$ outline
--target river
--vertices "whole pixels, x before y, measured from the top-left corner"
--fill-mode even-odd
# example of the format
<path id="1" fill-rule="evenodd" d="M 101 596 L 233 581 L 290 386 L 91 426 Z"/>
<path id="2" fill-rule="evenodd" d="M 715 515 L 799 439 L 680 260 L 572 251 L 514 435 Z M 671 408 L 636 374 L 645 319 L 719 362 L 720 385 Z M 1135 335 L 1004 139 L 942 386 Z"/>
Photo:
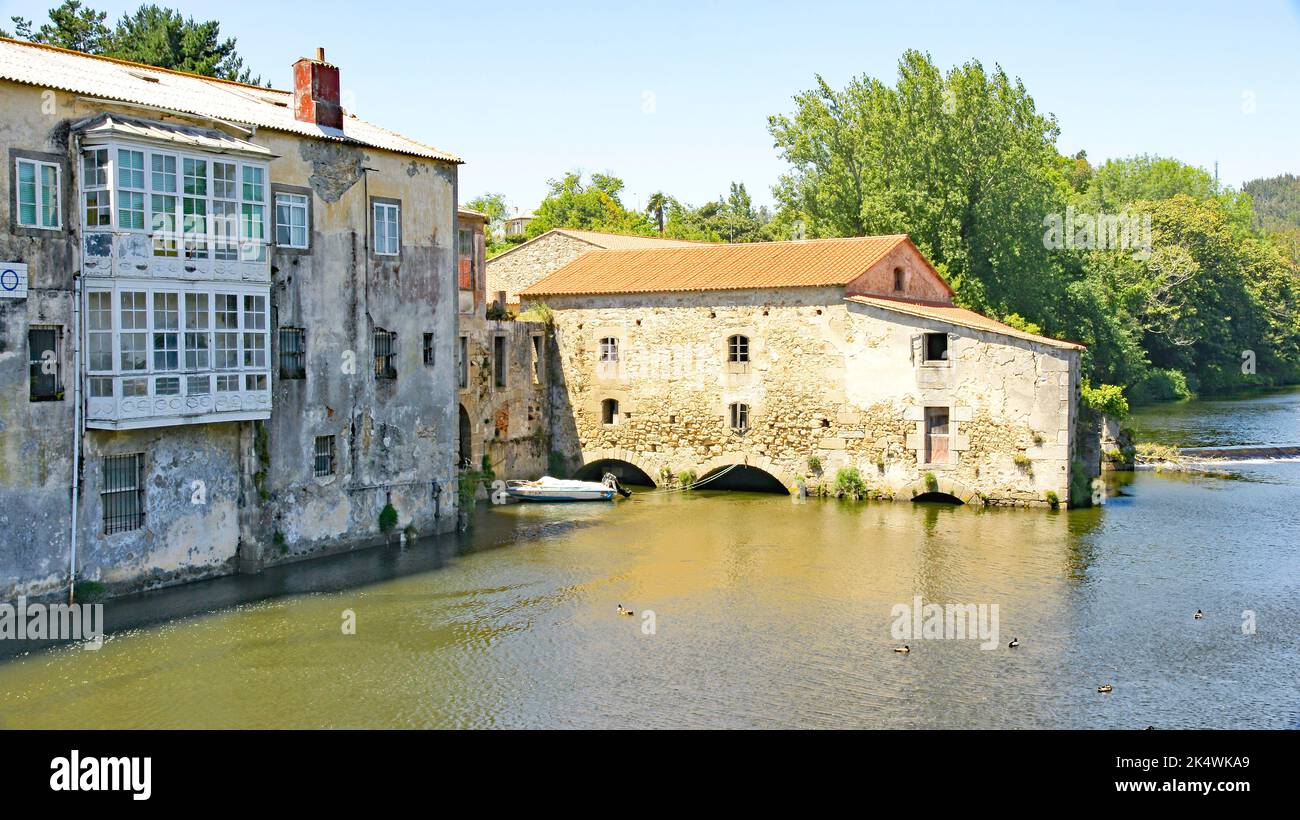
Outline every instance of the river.
<path id="1" fill-rule="evenodd" d="M 1295 727 L 1300 724 L 1300 555 L 1296 508 L 1300 461 L 1234 464 L 1222 476 L 1140 472 L 1120 479 L 1102 508 L 1055 512 L 786 498 L 745 492 L 641 493 L 612 505 L 515 505 L 479 509 L 469 536 L 324 560 L 106 603 L 140 619 L 169 619 L 112 635 L 100 651 L 63 647 L 0 661 L 0 727 L 677 727 L 1084 728 Z M 1133 418 L 1143 438 L 1158 433 L 1178 444 L 1298 443 L 1299 391 L 1233 401 L 1196 402 L 1145 410 Z M 913 604 L 917 595 L 923 602 L 998 605 L 997 648 L 985 650 L 978 639 L 896 639 L 894 606 Z M 355 635 L 342 630 L 347 611 L 355 615 Z"/>

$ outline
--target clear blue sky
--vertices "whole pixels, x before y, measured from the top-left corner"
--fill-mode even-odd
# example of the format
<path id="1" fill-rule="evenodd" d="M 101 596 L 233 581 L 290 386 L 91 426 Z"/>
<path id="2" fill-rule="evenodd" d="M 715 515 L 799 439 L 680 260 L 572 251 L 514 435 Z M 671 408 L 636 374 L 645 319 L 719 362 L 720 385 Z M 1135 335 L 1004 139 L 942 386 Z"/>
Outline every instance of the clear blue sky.
<path id="1" fill-rule="evenodd" d="M 694 204 L 720 196 L 732 180 L 744 182 L 758 203 L 771 203 L 770 188 L 783 168 L 765 128 L 767 115 L 791 110 L 791 95 L 810 86 L 818 72 L 836 87 L 862 72 L 893 82 L 898 57 L 907 47 L 927 51 L 942 68 L 974 58 L 1021 78 L 1041 109 L 1058 117 L 1062 152 L 1086 149 L 1092 161 L 1144 152 L 1168 155 L 1211 169 L 1217 159 L 1226 184 L 1300 170 L 1300 2 L 1023 2 L 809 3 L 617 2 L 442 3 L 410 2 L 203 2 L 159 0 L 203 19 L 217 15 L 253 69 L 278 88 L 288 86 L 290 63 L 321 45 L 341 69 L 345 100 L 362 117 L 462 156 L 462 200 L 485 191 L 503 192 L 516 207 L 531 208 L 545 192 L 545 181 L 571 168 L 615 173 L 627 182 L 626 204 L 634 206 L 659 189 Z M 42 18 L 56 0 L 0 0 L 4 28 L 11 14 Z M 114 18 L 139 2 L 87 0 Z"/>

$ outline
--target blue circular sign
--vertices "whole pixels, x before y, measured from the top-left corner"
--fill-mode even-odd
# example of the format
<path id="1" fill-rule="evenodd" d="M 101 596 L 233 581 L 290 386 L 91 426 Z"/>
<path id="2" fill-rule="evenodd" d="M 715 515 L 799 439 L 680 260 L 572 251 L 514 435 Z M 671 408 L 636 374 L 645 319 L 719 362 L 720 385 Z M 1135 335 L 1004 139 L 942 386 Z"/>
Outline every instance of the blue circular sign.
<path id="1" fill-rule="evenodd" d="M 0 274 L 0 289 L 7 291 L 17 291 L 19 284 L 19 278 L 17 272 L 12 269 L 5 269 Z"/>

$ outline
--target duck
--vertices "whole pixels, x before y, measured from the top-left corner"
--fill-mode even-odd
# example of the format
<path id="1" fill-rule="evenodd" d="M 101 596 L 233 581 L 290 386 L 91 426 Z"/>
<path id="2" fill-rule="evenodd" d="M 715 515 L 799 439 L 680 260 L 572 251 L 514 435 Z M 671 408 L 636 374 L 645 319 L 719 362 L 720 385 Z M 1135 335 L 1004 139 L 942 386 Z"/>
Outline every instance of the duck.
<path id="1" fill-rule="evenodd" d="M 1199 608 L 1194 614 L 1194 619 L 1199 620 L 1203 619 L 1204 615 Z"/>
<path id="2" fill-rule="evenodd" d="M 1016 648 L 1020 646 L 1020 642 L 1018 638 L 1014 638 L 1008 645 L 1009 648 Z"/>
<path id="3" fill-rule="evenodd" d="M 618 614 L 626 616 L 633 616 L 634 612 L 631 610 L 626 608 L 620 603 L 618 606 Z"/>
<path id="4" fill-rule="evenodd" d="M 911 652 L 909 645 L 904 645 L 895 648 L 893 652 L 904 654 Z"/>
<path id="5" fill-rule="evenodd" d="M 1107 694 L 1112 692 L 1114 687 L 1110 684 L 1105 684 L 1098 686 L 1097 691 L 1099 693 Z"/>

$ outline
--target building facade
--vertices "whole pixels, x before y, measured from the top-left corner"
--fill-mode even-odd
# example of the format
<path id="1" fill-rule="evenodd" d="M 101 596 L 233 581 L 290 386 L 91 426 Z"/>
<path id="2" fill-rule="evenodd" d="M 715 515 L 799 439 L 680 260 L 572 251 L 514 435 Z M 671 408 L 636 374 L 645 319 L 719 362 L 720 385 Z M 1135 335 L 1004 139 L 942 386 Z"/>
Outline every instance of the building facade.
<path id="1" fill-rule="evenodd" d="M 549 344 L 549 326 L 543 322 L 493 311 L 494 319 L 488 319 L 489 302 L 483 270 L 486 216 L 463 208 L 458 214 L 460 307 L 457 363 L 458 395 L 458 459 L 462 468 L 487 469 L 501 478 L 536 478 L 547 471 L 549 448 L 549 415 L 547 361 Z"/>
<path id="2" fill-rule="evenodd" d="M 75 575 L 119 590 L 174 583 L 394 538 L 379 528 L 380 511 L 391 504 L 398 514 L 398 527 L 425 534 L 452 528 L 455 519 L 456 157 L 388 132 L 342 111 L 338 69 L 318 54 L 293 65 L 294 91 L 275 91 L 4 39 L 0 44 L 0 103 L 6 123 L 0 273 L 22 283 L 0 297 L 0 527 L 0 598 L 50 592 Z"/>
<path id="3" fill-rule="evenodd" d="M 554 315 L 557 362 L 554 371 L 552 445 L 575 468 L 598 474 L 610 465 L 628 464 L 657 484 L 689 472 L 701 480 L 737 465 L 766 473 L 784 485 L 832 485 L 840 469 L 855 468 L 873 496 L 898 499 L 945 496 L 964 502 L 1033 506 L 1069 502 L 1079 390 L 1079 345 L 1029 334 L 952 305 L 952 291 L 905 236 L 587 253 L 522 292 L 522 299 L 545 302 Z"/>

